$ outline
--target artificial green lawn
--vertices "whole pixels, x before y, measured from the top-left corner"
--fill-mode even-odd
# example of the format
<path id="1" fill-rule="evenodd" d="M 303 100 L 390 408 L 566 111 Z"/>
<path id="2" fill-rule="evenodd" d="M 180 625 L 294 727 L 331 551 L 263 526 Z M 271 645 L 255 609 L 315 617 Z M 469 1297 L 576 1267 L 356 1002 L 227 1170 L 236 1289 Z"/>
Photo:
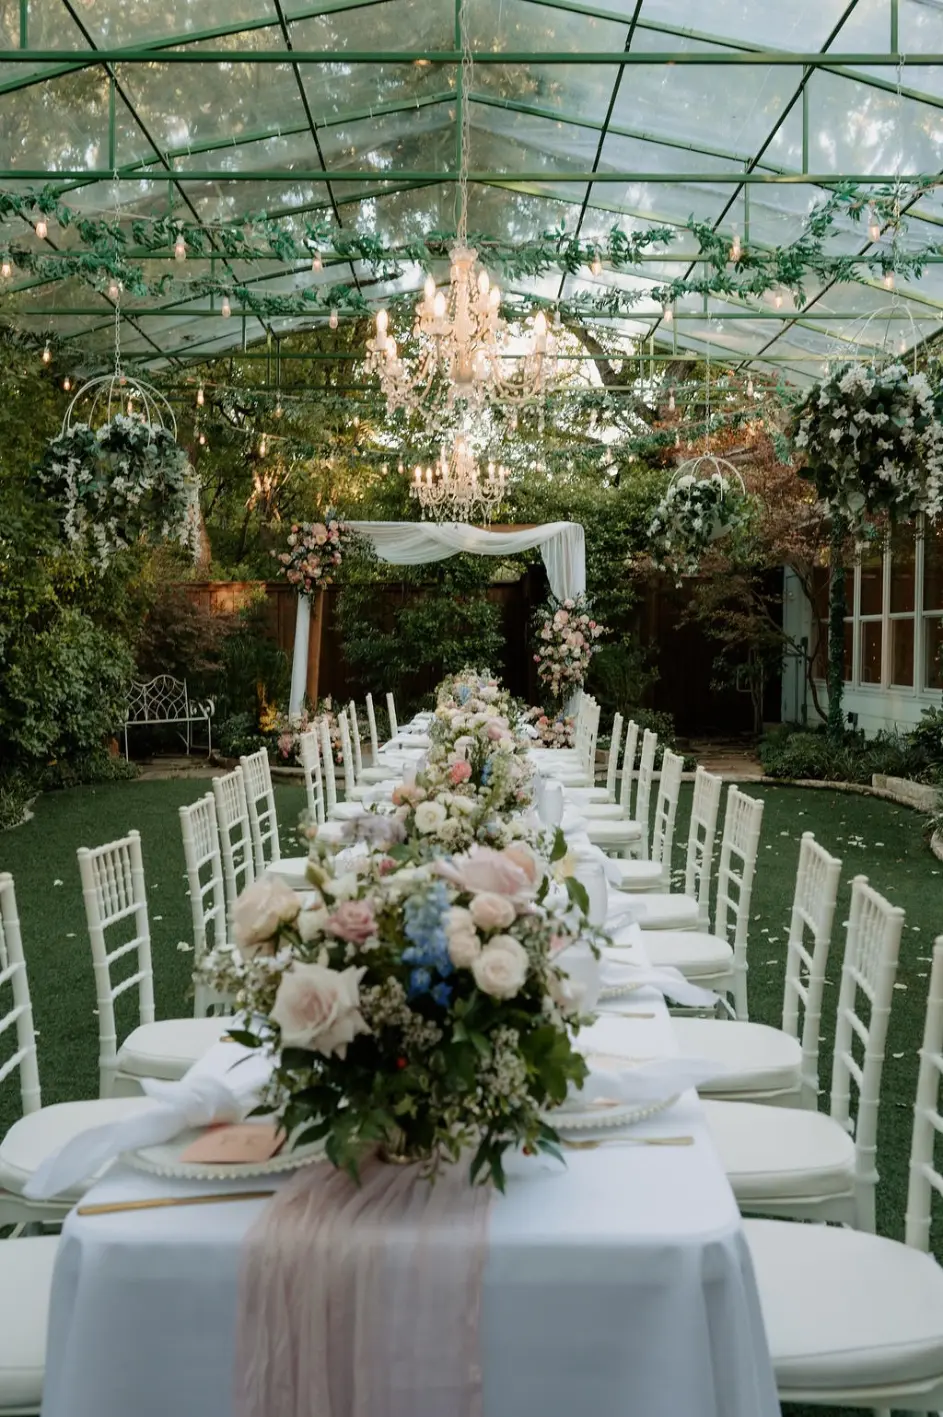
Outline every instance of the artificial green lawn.
<path id="1" fill-rule="evenodd" d="M 33 820 L 0 836 L 0 867 L 15 877 L 39 1039 L 39 1055 L 44 1102 L 97 1095 L 97 1026 L 92 970 L 75 854 L 77 845 L 99 845 L 136 827 L 141 833 L 149 892 L 158 1017 L 189 1012 L 187 993 L 191 955 L 177 948 L 192 937 L 177 808 L 210 790 L 205 779 L 112 784 L 46 795 L 36 802 Z M 775 1024 L 781 1020 L 784 951 L 800 834 L 809 830 L 844 863 L 824 1008 L 823 1085 L 826 1089 L 845 920 L 852 876 L 863 874 L 907 914 L 885 1067 L 879 1141 L 878 1225 L 882 1233 L 902 1239 L 913 1099 L 932 941 L 943 929 L 943 865 L 932 856 L 922 835 L 923 819 L 910 810 L 875 799 L 832 791 L 745 784 L 745 789 L 766 802 L 751 920 L 749 993 L 752 1019 Z M 296 854 L 302 847 L 291 840 L 305 799 L 301 788 L 276 788 L 284 854 Z M 0 1091 L 0 1128 L 9 1125 L 18 1113 L 17 1089 L 9 1084 Z M 681 867 L 690 798 L 688 787 L 679 810 L 675 867 Z"/>

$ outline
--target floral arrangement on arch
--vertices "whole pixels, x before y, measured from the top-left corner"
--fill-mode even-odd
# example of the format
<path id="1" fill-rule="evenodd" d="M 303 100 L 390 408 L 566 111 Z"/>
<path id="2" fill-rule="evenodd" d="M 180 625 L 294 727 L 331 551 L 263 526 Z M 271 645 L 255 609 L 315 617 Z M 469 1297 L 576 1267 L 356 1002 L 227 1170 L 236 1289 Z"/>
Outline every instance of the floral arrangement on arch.
<path id="1" fill-rule="evenodd" d="M 925 374 L 909 372 L 900 362 L 883 368 L 852 364 L 843 365 L 811 388 L 794 414 L 794 446 L 805 455 L 805 466 L 799 474 L 811 480 L 825 506 L 842 514 L 853 528 L 861 529 L 867 517 L 886 513 L 893 520 L 907 520 L 920 510 L 934 518 L 943 509 L 943 428 L 937 401 Z"/>
<path id="2" fill-rule="evenodd" d="M 684 473 L 670 484 L 654 512 L 648 530 L 649 554 L 657 567 L 679 574 L 696 574 L 701 558 L 711 543 L 749 521 L 750 503 L 739 480 L 726 474 L 718 468 L 706 478 Z"/>
<path id="3" fill-rule="evenodd" d="M 558 600 L 552 595 L 538 614 L 536 648 L 533 659 L 537 666 L 538 678 L 554 701 L 562 701 L 583 684 L 593 655 L 601 648 L 596 643 L 607 629 L 593 618 L 588 600 L 583 596 Z"/>
<path id="4" fill-rule="evenodd" d="M 332 517 L 320 523 L 293 523 L 287 539 L 288 550 L 274 553 L 286 578 L 302 595 L 311 596 L 319 589 L 331 585 L 354 535 L 350 528 Z"/>
<path id="5" fill-rule="evenodd" d="M 94 564 L 102 568 L 119 552 L 142 540 L 152 543 L 172 539 L 191 547 L 199 519 L 194 517 L 196 485 L 188 457 L 168 429 L 119 413 L 95 430 L 85 423 L 74 424 L 48 443 L 34 477 L 43 493 L 55 509 L 65 541 L 88 554 Z"/>
<path id="6" fill-rule="evenodd" d="M 549 877 L 539 858 L 521 843 L 498 850 L 478 845 L 463 853 L 403 867 L 378 840 L 366 854 L 345 860 L 317 848 L 309 868 L 314 898 L 303 899 L 276 878 L 255 882 L 236 903 L 233 922 L 235 948 L 213 952 L 200 973 L 228 995 L 251 1022 L 232 1036 L 273 1053 L 275 1070 L 263 1104 L 275 1111 L 294 1144 L 323 1140 L 328 1160 L 355 1175 L 364 1156 L 379 1147 L 396 1156 L 423 1160 L 429 1172 L 472 1149 L 471 1178 L 504 1184 L 503 1155 L 509 1147 L 555 1151 L 553 1110 L 582 1085 L 588 1068 L 571 1040 L 579 1024 L 579 996 L 557 962 L 562 950 L 589 935 L 582 911 L 548 904 Z"/>

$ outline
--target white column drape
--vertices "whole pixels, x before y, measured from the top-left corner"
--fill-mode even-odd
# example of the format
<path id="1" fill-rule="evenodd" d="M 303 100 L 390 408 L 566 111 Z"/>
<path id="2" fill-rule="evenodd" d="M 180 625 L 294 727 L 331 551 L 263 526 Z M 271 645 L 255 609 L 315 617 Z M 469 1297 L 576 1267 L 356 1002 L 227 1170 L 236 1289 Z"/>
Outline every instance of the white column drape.
<path id="1" fill-rule="evenodd" d="M 531 528 L 505 532 L 496 532 L 460 523 L 354 521 L 346 524 L 353 530 L 371 541 L 379 558 L 393 564 L 425 564 L 463 552 L 482 555 L 508 556 L 539 546 L 553 594 L 559 599 L 574 598 L 586 592 L 585 539 L 583 526 L 572 522 L 554 522 Z M 289 709 L 293 715 L 301 712 L 306 685 L 310 623 L 310 603 L 306 597 L 299 595 Z"/>

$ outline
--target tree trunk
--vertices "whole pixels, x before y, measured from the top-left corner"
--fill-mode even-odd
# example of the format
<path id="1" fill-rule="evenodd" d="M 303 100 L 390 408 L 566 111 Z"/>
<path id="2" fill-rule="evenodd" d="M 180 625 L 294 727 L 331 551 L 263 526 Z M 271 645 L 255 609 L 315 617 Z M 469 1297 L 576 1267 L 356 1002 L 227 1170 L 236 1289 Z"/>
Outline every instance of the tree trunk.
<path id="1" fill-rule="evenodd" d="M 842 561 L 846 529 L 842 517 L 833 512 L 830 539 L 829 625 L 828 646 L 828 735 L 834 740 L 842 739 L 845 730 L 843 708 L 844 674 L 845 569 Z"/>

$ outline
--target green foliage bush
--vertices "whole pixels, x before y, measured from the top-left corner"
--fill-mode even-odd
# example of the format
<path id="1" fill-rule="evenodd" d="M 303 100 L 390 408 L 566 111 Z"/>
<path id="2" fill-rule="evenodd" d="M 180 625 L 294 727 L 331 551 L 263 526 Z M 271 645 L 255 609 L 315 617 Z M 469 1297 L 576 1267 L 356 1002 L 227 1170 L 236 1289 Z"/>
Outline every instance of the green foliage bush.
<path id="1" fill-rule="evenodd" d="M 259 731 L 257 713 L 239 712 L 230 715 L 220 722 L 217 732 L 217 739 L 220 753 L 226 758 L 236 758 L 256 752 L 261 748 L 272 749 L 272 737 Z"/>
<path id="2" fill-rule="evenodd" d="M 766 776 L 790 780 L 833 781 L 870 785 L 874 773 L 917 780 L 931 780 L 937 778 L 942 755 L 937 744 L 936 757 L 927 749 L 927 730 L 906 734 L 883 732 L 868 740 L 862 731 L 847 731 L 838 742 L 823 729 L 808 732 L 793 725 L 785 725 L 768 734 L 760 743 L 759 756 Z"/>

